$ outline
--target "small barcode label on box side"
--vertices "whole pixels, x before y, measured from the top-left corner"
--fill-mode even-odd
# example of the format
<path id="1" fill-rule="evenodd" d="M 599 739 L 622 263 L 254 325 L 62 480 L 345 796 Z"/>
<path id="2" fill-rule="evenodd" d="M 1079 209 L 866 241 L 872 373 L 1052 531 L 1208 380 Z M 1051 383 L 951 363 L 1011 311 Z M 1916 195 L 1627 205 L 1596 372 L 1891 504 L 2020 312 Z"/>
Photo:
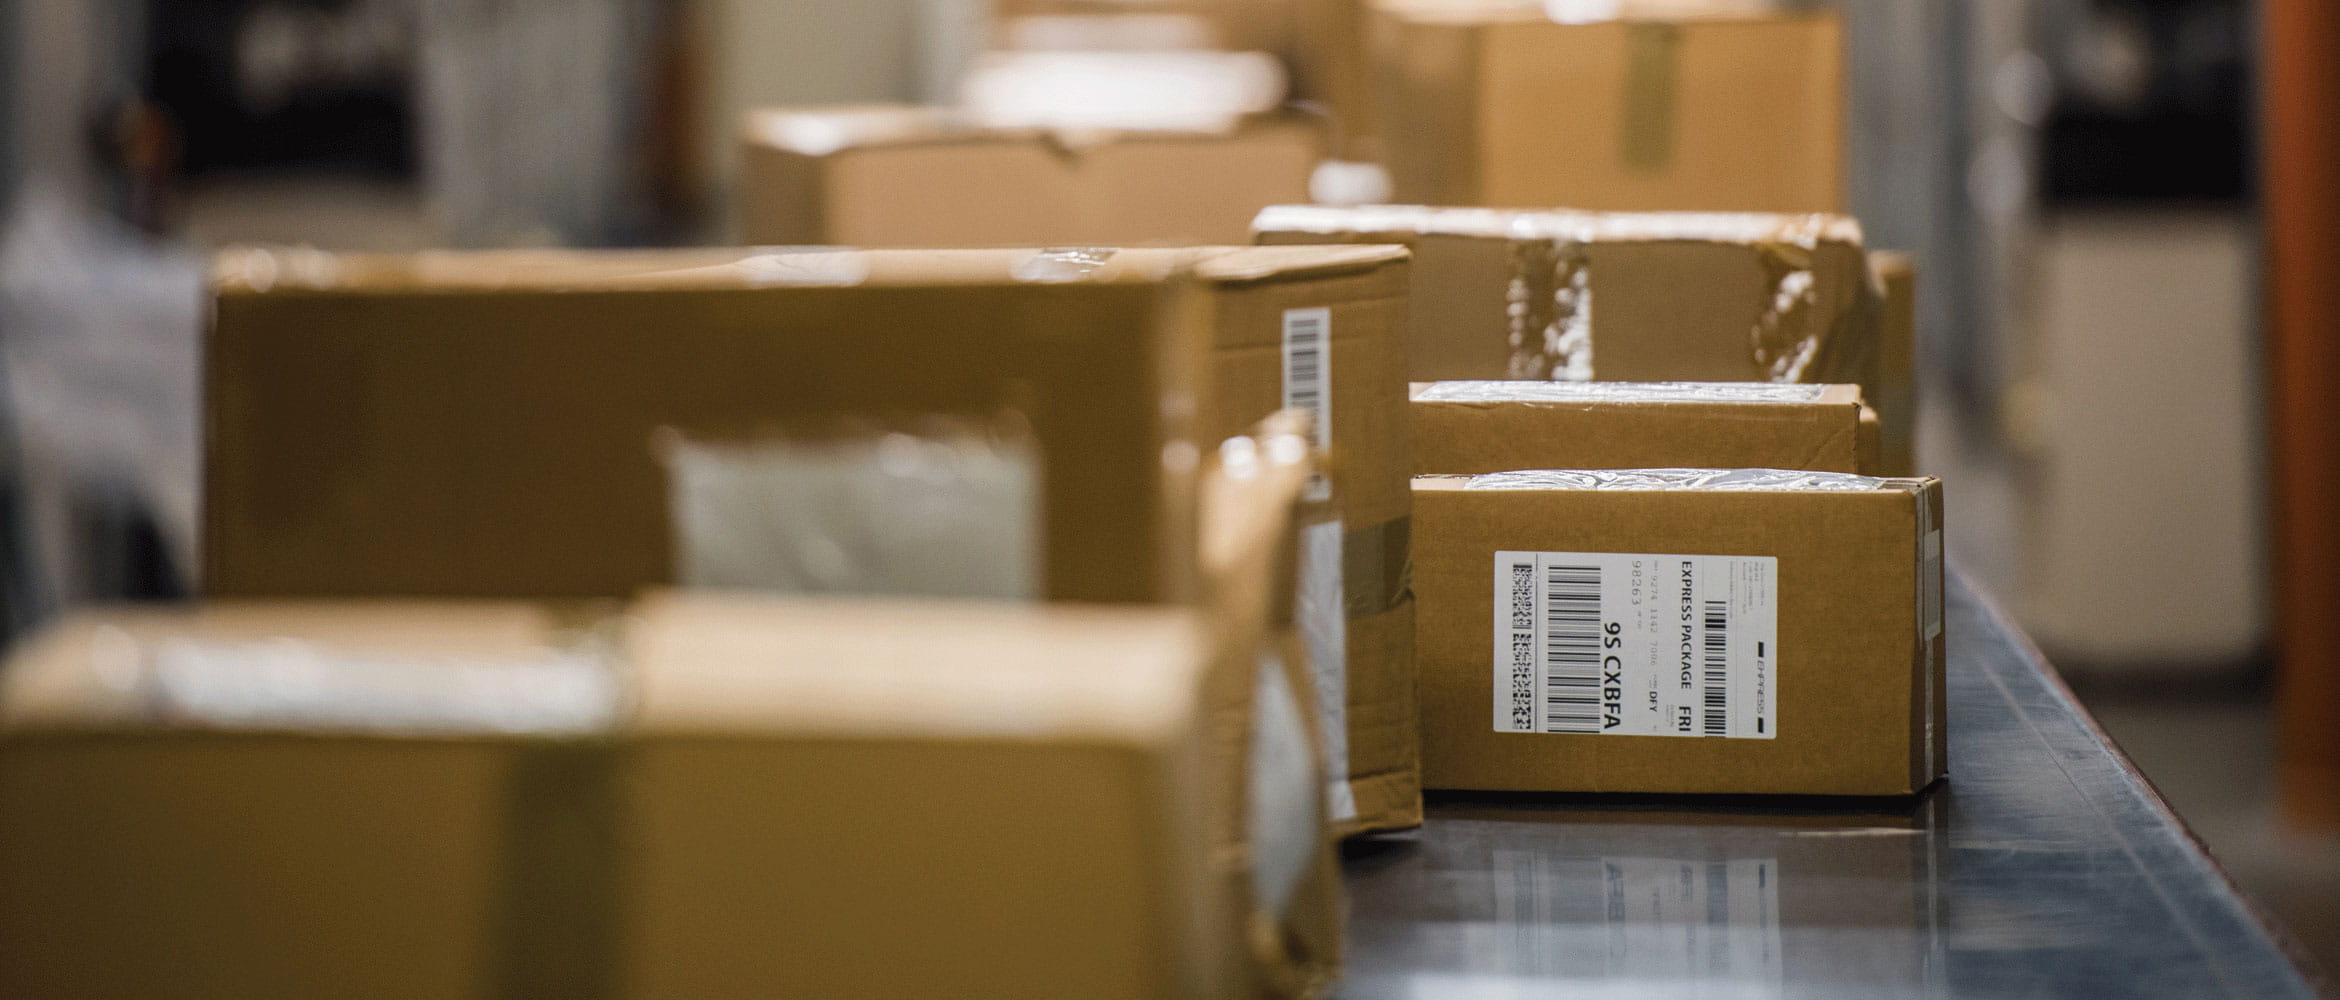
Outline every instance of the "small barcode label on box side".
<path id="1" fill-rule="evenodd" d="M 1504 551 L 1496 554 L 1494 569 L 1494 729 L 1507 732 L 1770 739 L 1777 736 L 1777 559 L 1772 557 Z"/>
<path id="2" fill-rule="evenodd" d="M 1286 309 L 1282 324 L 1283 386 L 1283 408 L 1306 411 L 1313 418 L 1315 442 L 1320 453 L 1329 453 L 1331 440 L 1330 387 L 1330 308 Z M 1329 496 L 1329 484 L 1321 474 L 1311 479 L 1307 489 L 1308 500 L 1321 500 Z"/>

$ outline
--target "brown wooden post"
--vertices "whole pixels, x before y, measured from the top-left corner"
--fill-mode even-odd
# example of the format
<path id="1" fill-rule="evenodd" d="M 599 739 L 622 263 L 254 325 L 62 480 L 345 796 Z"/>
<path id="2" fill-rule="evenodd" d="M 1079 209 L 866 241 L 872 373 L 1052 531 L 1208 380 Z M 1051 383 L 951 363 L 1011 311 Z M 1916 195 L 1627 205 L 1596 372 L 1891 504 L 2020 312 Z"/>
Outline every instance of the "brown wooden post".
<path id="1" fill-rule="evenodd" d="M 2340 5 L 2326 0 L 2266 0 L 2263 9 L 2265 200 L 2267 257 L 2269 400 L 2276 650 L 2279 662 L 2280 791 L 2285 818 L 2301 827 L 2340 831 L 2340 637 L 2332 633 L 2340 624 Z"/>

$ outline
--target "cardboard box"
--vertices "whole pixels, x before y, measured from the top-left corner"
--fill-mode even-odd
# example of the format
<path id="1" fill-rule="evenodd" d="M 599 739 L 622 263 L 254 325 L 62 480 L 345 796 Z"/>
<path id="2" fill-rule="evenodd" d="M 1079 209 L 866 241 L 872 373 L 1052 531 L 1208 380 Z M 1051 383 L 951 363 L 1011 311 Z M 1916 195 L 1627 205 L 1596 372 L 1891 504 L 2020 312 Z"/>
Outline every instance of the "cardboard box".
<path id="1" fill-rule="evenodd" d="M 1766 468 L 1861 473 L 1874 441 L 1874 415 L 1862 404 L 1859 386 L 1746 383 L 1568 383 L 1521 381 L 1415 383 L 1411 403 L 1416 475 L 1470 475 L 1513 470 L 1683 468 Z"/>
<path id="2" fill-rule="evenodd" d="M 1218 654 L 1199 617 L 1187 611 L 891 602 L 801 602 L 696 597 L 663 599 L 578 633 L 527 607 L 315 609 L 253 608 L 89 617 L 50 633 L 11 663 L 0 711 L 0 875 L 0 972 L 13 989 L 44 996 L 482 996 L 934 995 L 1223 996 L 1247 976 L 1229 945 L 1238 935 L 1208 834 L 1224 778 L 1206 758 L 1203 691 Z M 634 688 L 621 694 L 607 656 L 620 648 Z"/>
<path id="3" fill-rule="evenodd" d="M 1309 643 L 1329 732 L 1345 735 L 1327 745 L 1333 771 L 1348 778 L 1332 795 L 1334 827 L 1344 834 L 1416 826 L 1421 816 L 1411 629 L 1413 609 L 1407 571 L 1411 468 L 1401 339 L 1406 328 L 1408 271 L 1402 259 L 1385 258 L 1375 266 L 1325 274 L 1316 282 L 1240 280 L 1228 269 L 1217 285 L 1217 323 L 1202 425 L 1206 441 L 1244 433 L 1251 422 L 1282 407 L 1296 407 L 1318 418 L 1310 437 L 1325 456 L 1326 475 L 1309 489 L 1309 505 L 1301 514 L 1302 633 Z"/>
<path id="4" fill-rule="evenodd" d="M 1378 206 L 1354 207 L 1279 206 L 1263 211 L 1254 229 L 1260 243 L 1406 243 L 1415 253 L 1407 368 L 1413 381 L 1523 378 L 1580 381 L 1729 381 L 1855 383 L 1872 393 L 1878 386 L 1879 306 L 1857 221 L 1844 216 L 1669 213 L 1602 213 Z"/>
<path id="5" fill-rule="evenodd" d="M 1482 7 L 1396 3 L 1378 10 L 1372 36 L 1380 83 L 1378 115 L 1397 200 L 1444 205 L 1562 205 L 1601 210 L 1836 212 L 1847 208 L 1843 31 L 1835 13 L 1813 11 L 1559 24 L 1534 6 Z"/>
<path id="6" fill-rule="evenodd" d="M 1010 428 L 1032 442 L 1040 552 L 1033 554 L 1038 595 L 1083 601 L 1191 598 L 1195 406 L 1213 332 L 1210 268 L 1226 266 L 1249 282 L 1301 281 L 1392 260 L 1397 250 L 1357 248 L 1341 256 L 1222 251 L 1006 251 L 767 254 L 734 251 L 300 256 L 255 252 L 224 254 L 207 354 L 205 589 L 211 596 L 621 596 L 674 579 L 668 488 L 652 450 L 654 435 L 737 436 L 863 417 L 879 437 L 936 414 Z"/>
<path id="7" fill-rule="evenodd" d="M 1872 403 L 1880 418 L 1880 474 L 1900 476 L 1916 475 L 1917 462 L 1915 435 L 1918 397 L 1916 369 L 1917 337 L 1916 298 L 1917 269 L 1913 257 L 1902 252 L 1872 251 L 1869 258 L 1881 291 L 1878 378 Z"/>
<path id="8" fill-rule="evenodd" d="M 1344 635 L 1319 642 L 1343 703 L 1327 724 L 1350 733 L 1334 769 L 1355 774 L 1353 827 L 1381 829 L 1419 822 L 1405 541 L 1407 504 L 1403 377 L 1392 345 L 1404 321 L 1405 253 L 1396 247 L 1236 247 L 1175 250 L 957 251 L 772 254 L 731 251 L 488 253 L 388 257 L 242 252 L 224 257 L 208 354 L 204 587 L 209 596 L 613 597 L 669 582 L 770 586 L 778 574 L 688 579 L 681 564 L 703 514 L 774 562 L 796 559 L 820 589 L 1123 601 L 1195 600 L 1193 480 L 1202 449 L 1291 402 L 1329 407 L 1327 493 L 1309 513 L 1316 591 L 1336 594 Z M 1009 438 L 983 477 L 948 461 L 898 476 L 903 455 L 921 456 L 939 416 Z M 718 476 L 677 475 L 673 492 L 651 445 L 661 434 L 717 439 Z M 962 523 L 937 490 L 966 490 L 1005 476 L 1006 514 L 988 532 Z M 915 575 L 944 563 L 1009 578 L 1005 587 L 929 590 Z M 784 431 L 807 427 L 831 436 L 844 424 L 850 447 L 793 449 Z M 1003 533 L 1035 539 L 1025 567 L 985 558 Z M 710 492 L 766 498 L 785 483 L 789 500 L 728 506 Z M 1286 370 L 1306 375 L 1287 399 Z"/>
<path id="9" fill-rule="evenodd" d="M 1425 783 L 1431 788 L 1493 791 L 1897 795 L 1917 792 L 1944 772 L 1940 483 L 1926 479 L 1883 479 L 1772 470 L 1639 470 L 1604 472 L 1525 472 L 1415 480 Z"/>
<path id="10" fill-rule="evenodd" d="M 1325 145 L 1318 126 L 1296 118 L 1256 118 L 1229 132 L 1132 132 L 1061 135 L 1038 129 L 986 129 L 939 108 L 770 109 L 751 114 L 743 130 L 740 238 L 750 244 L 882 247 L 1161 246 L 1248 242 L 1248 222 L 1265 205 L 1308 200 L 1308 181 Z"/>

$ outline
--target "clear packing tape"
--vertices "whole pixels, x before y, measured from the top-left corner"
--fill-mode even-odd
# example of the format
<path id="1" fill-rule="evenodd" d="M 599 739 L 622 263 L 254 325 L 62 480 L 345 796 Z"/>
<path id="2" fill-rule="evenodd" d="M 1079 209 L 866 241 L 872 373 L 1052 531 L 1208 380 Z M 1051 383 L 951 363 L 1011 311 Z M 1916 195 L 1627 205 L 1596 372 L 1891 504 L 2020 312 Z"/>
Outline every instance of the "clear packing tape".
<path id="1" fill-rule="evenodd" d="M 1843 473 L 1770 469 L 1639 469 L 1631 470 L 1549 470 L 1500 472 L 1469 477 L 1463 488 L 1471 490 L 1606 491 L 1654 492 L 1691 491 L 1745 492 L 1917 492 L 1923 489 L 1926 480 L 1870 477 Z"/>
<path id="2" fill-rule="evenodd" d="M 1519 380 L 1455 380 L 1428 384 L 1411 393 L 1415 402 L 1508 403 L 1518 402 L 1567 404 L 1619 402 L 1651 402 L 1806 403 L 1821 400 L 1827 387 L 1816 384 L 1686 382 L 1562 382 Z"/>
<path id="3" fill-rule="evenodd" d="M 479 649 L 422 650 L 395 643 L 303 638 L 261 630 L 223 637 L 195 627 L 153 630 L 103 623 L 47 635 L 36 642 L 87 644 L 85 658 L 27 655 L 0 681 L 0 729 L 103 729 L 128 724 L 176 729 L 427 738 L 494 736 L 573 738 L 608 733 L 620 720 L 626 699 L 610 618 L 589 625 L 560 631 L 537 644 L 490 643 Z"/>
<path id="4" fill-rule="evenodd" d="M 659 447 L 668 471 L 677 582 L 683 586 L 807 594 L 895 595 L 1029 600 L 1040 594 L 1041 478 L 1037 448 L 1004 416 L 990 425 L 931 418 L 911 427 L 856 426 L 819 434 L 772 435 L 744 441 L 704 441 L 666 434 Z"/>
<path id="5" fill-rule="evenodd" d="M 1824 243 L 1862 247 L 1864 238 L 1857 220 L 1842 215 L 1690 212 L 1601 212 L 1379 205 L 1375 206 L 1270 206 L 1256 218 L 1254 231 L 1351 236 L 1385 234 L 1476 237 L 1511 241 L 1511 262 L 1505 302 L 1508 321 L 1507 379 L 1593 381 L 1599 329 L 1592 278 L 1599 244 L 1693 242 L 1742 245 L 1754 249 L 1762 265 L 1765 302 L 1747 332 L 1747 356 L 1757 374 L 1770 382 L 1873 381 L 1875 339 L 1845 333 L 1877 323 L 1881 291 L 1865 267 L 1859 269 L 1857 293 L 1850 302 L 1824 303 L 1814 258 Z"/>

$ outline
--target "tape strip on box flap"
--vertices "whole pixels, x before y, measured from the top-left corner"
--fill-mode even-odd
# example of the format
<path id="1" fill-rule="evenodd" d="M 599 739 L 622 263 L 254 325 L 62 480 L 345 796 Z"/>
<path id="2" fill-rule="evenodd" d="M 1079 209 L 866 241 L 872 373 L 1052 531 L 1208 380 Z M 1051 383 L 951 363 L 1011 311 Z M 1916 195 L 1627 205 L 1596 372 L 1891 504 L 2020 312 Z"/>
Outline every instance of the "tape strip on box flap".
<path id="1" fill-rule="evenodd" d="M 1769 469 L 1642 469 L 1634 470 L 1545 470 L 1500 472 L 1468 477 L 1462 488 L 1471 490 L 1674 491 L 1772 492 L 1915 492 L 1923 490 L 1926 480 L 1877 478 L 1843 473 Z"/>
<path id="2" fill-rule="evenodd" d="M 921 434 L 874 429 L 827 439 L 778 439 L 747 443 L 706 443 L 670 436 L 662 449 L 669 476 L 677 581 L 686 586 L 816 594 L 872 594 L 1031 599 L 1040 593 L 1041 481 L 1038 451 L 1027 442 L 972 426 L 945 427 Z"/>
<path id="3" fill-rule="evenodd" d="M 1681 403 L 1701 402 L 1756 403 L 1807 403 L 1821 401 L 1831 389 L 1827 384 L 1797 383 L 1639 382 L 1564 382 L 1525 380 L 1458 380 L 1423 384 L 1414 389 L 1410 398 L 1416 402 L 1497 403 L 1558 403 L 1562 404 L 1624 402 Z"/>
<path id="4" fill-rule="evenodd" d="M 323 641 L 257 631 L 249 635 L 209 634 L 197 627 L 153 634 L 103 622 L 63 628 L 37 641 L 79 645 L 76 658 L 29 647 L 9 670 L 0 717 L 11 730 L 75 730 L 129 724 L 185 729 L 432 738 L 483 736 L 579 737 L 605 733 L 623 710 L 622 678 L 614 663 L 606 630 L 596 625 L 533 649 L 404 649 L 372 643 Z"/>

